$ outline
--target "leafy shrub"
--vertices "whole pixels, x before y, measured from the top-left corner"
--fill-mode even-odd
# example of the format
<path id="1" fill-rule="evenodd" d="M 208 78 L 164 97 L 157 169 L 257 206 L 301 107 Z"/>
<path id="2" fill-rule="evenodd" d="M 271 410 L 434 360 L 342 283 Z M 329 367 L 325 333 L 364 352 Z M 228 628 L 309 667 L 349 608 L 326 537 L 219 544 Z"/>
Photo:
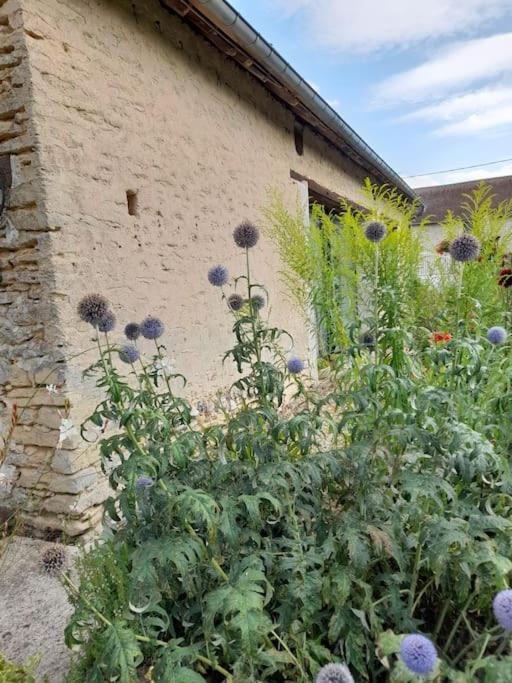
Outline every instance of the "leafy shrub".
<path id="1" fill-rule="evenodd" d="M 320 681 L 413 681 L 416 672 L 437 681 L 498 683 L 512 678 L 512 659 L 508 656 L 508 615 L 492 608 L 495 594 L 506 589 L 512 566 L 512 485 L 509 462 L 512 359 L 507 338 L 491 344 L 479 316 L 472 320 L 464 307 L 464 274 L 478 262 L 452 266 L 456 285 L 448 333 L 417 324 L 421 284 L 418 244 L 412 239 L 411 255 L 406 251 L 410 209 L 387 224 L 383 241 L 365 238 L 366 215 L 350 217 L 350 229 L 363 254 L 355 285 L 364 295 L 364 307 L 335 334 L 338 353 L 330 362 L 330 391 L 320 397 L 301 379 L 302 361 L 283 352 L 286 333 L 265 323 L 257 297 L 266 291 L 251 280 L 249 251 L 258 236 L 251 225 L 235 231 L 236 243 L 245 250 L 247 272 L 233 282 L 238 295 L 223 293 L 229 277 L 224 267 L 210 269 L 209 282 L 220 289 L 233 322 L 234 345 L 224 357 L 234 362 L 241 376 L 232 386 L 240 404 L 222 423 L 200 430 L 194 423 L 190 404 L 174 392 L 183 377 L 168 367 L 162 346 L 163 324 L 154 319 L 126 329 L 131 346 L 113 347 L 107 335 L 98 335 L 99 361 L 89 369 L 106 395 L 89 420 L 102 430 L 108 421 L 120 429 L 101 440 L 101 459 L 115 494 L 106 505 L 107 530 L 102 541 L 79 561 L 80 586 L 64 575 L 76 611 L 66 631 L 67 644 L 83 647 L 70 681 L 135 680 L 143 667 L 154 680 L 180 683 L 270 681 L 274 683 Z M 139 331 L 154 343 L 154 355 L 148 362 L 135 344 Z M 504 305 L 492 324 L 510 327 Z M 98 329 L 98 298 L 88 316 Z M 283 411 L 284 396 L 293 393 L 292 410 Z M 131 369 L 127 378 L 120 371 L 117 356 Z M 392 259 L 402 254 L 408 276 Z M 403 209 L 400 198 L 391 196 L 395 213 Z M 322 667 L 338 659 L 345 663 L 332 670 Z M 506 611 L 509 594 L 500 593 Z M 368 218 L 379 218 L 376 208 Z"/>
<path id="2" fill-rule="evenodd" d="M 33 674 L 38 662 L 38 658 L 33 658 L 25 665 L 19 665 L 6 659 L 1 653 L 0 656 L 0 680 L 3 683 L 35 683 L 36 680 Z"/>

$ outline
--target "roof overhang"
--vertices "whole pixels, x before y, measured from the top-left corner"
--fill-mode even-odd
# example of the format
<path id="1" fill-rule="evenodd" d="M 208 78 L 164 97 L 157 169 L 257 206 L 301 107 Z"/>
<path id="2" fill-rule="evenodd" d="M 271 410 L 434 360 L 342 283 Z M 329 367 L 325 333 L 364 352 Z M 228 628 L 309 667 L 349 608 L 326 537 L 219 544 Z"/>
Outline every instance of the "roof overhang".
<path id="1" fill-rule="evenodd" d="M 342 118 L 277 52 L 251 25 L 224 0 L 159 0 L 162 6 L 175 12 L 196 29 L 221 51 L 248 71 L 291 110 L 299 120 L 305 122 L 368 173 L 376 182 L 392 185 L 411 200 L 418 199 L 416 193 Z"/>

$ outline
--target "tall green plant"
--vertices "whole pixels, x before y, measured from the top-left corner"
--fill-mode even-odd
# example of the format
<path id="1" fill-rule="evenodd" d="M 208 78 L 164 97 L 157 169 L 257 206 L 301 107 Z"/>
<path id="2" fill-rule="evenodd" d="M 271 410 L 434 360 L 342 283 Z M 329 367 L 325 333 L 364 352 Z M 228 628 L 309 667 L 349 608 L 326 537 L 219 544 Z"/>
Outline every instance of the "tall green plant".
<path id="1" fill-rule="evenodd" d="M 459 332 L 430 335 L 430 329 L 413 329 L 416 280 L 394 270 L 393 259 L 406 250 L 408 223 L 376 213 L 359 217 L 347 210 L 345 228 L 359 265 L 357 285 L 365 305 L 357 304 L 356 318 L 331 365 L 330 388 L 319 397 L 301 378 L 305 363 L 281 350 L 282 330 L 268 325 L 260 314 L 264 289 L 251 278 L 250 251 L 259 237 L 254 225 L 244 224 L 235 230 L 235 241 L 242 249 L 246 272 L 231 284 L 225 267 L 213 266 L 207 277 L 219 290 L 233 320 L 234 344 L 225 357 L 234 361 L 240 376 L 234 385 L 241 402 L 223 423 L 200 430 L 194 423 L 189 403 L 175 392 L 180 376 L 165 369 L 162 322 L 152 317 L 128 329 L 132 341 L 139 332 L 154 345 L 153 358 L 144 357 L 140 345 L 116 346 L 99 334 L 99 361 L 91 370 L 106 395 L 90 418 L 102 430 L 107 421 L 119 424 L 119 432 L 101 437 L 102 460 L 115 493 L 105 507 L 108 530 L 102 543 L 85 555 L 79 566 L 80 584 L 64 574 L 75 609 L 66 634 L 68 644 L 82 647 L 71 681 L 135 680 L 144 666 L 156 682 L 300 683 L 329 681 L 327 663 L 342 659 L 353 673 L 337 668 L 338 674 L 376 683 L 415 681 L 415 673 L 438 683 L 497 683 L 511 679 L 512 578 L 512 489 L 509 418 L 512 390 L 512 364 L 505 315 L 484 335 L 467 324 L 457 327 L 459 313 L 446 322 Z M 458 275 L 477 264 L 478 242 L 458 234 Z M 99 329 L 107 304 L 95 295 L 81 306 L 82 317 Z M 282 411 L 287 386 L 299 401 Z M 412 254 L 404 263 L 418 263 L 414 234 Z M 361 342 L 358 332 L 366 329 L 371 336 Z M 119 371 L 118 354 L 129 374 Z M 331 219 L 334 240 L 341 235 Z"/>
<path id="2" fill-rule="evenodd" d="M 421 264 L 423 223 L 413 228 L 410 223 L 418 207 L 409 204 L 393 189 L 373 185 L 367 181 L 363 190 L 363 201 L 368 210 L 353 208 L 349 202 L 342 202 L 339 211 L 327 213 L 321 205 L 315 203 L 311 208 L 309 228 L 303 228 L 303 220 L 299 214 L 293 216 L 286 211 L 280 198 L 274 194 L 264 213 L 269 233 L 277 247 L 284 265 L 284 282 L 298 297 L 303 311 L 313 308 L 321 343 L 321 353 L 325 355 L 345 347 L 349 342 L 353 327 L 364 321 L 373 305 L 369 299 L 374 277 L 374 250 L 364 236 L 363 226 L 369 220 L 376 218 L 384 220 L 387 226 L 386 248 L 382 250 L 379 265 L 379 284 L 382 294 L 379 300 L 379 316 L 384 337 L 384 347 L 393 364 L 404 362 L 401 353 L 402 344 L 396 342 L 396 333 L 410 326 L 414 319 L 423 286 L 420 276 Z"/>

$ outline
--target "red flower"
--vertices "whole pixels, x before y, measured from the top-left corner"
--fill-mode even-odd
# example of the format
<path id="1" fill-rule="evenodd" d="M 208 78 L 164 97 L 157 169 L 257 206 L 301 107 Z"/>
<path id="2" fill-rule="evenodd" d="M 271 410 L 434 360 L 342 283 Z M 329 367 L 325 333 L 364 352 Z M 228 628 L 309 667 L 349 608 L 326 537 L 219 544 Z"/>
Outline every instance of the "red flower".
<path id="1" fill-rule="evenodd" d="M 436 344 L 439 343 L 447 342 L 451 341 L 452 337 L 451 333 L 445 332 L 433 332 L 431 336 L 431 338 Z"/>
<path id="2" fill-rule="evenodd" d="M 512 286 L 512 268 L 504 268 L 500 270 L 498 280 L 498 284 L 503 287 L 507 288 Z"/>

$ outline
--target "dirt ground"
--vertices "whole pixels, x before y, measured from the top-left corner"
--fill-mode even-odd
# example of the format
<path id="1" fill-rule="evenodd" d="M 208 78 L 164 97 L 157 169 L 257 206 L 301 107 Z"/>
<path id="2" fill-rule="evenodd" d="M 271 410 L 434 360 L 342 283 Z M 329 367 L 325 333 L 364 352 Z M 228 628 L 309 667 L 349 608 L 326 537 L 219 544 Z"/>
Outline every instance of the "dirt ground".
<path id="1" fill-rule="evenodd" d="M 7 659 L 22 663 L 34 655 L 40 655 L 40 661 L 35 673 L 37 683 L 62 683 L 65 679 L 69 666 L 71 655 L 64 643 L 63 632 L 73 607 L 68 603 L 66 592 L 57 577 L 48 575 L 45 571 L 42 562 L 43 553 L 57 544 L 35 539 L 14 536 L 3 542 L 0 548 L 0 651 Z M 78 551 L 76 547 L 59 546 L 65 550 L 68 567 L 72 562 Z"/>

